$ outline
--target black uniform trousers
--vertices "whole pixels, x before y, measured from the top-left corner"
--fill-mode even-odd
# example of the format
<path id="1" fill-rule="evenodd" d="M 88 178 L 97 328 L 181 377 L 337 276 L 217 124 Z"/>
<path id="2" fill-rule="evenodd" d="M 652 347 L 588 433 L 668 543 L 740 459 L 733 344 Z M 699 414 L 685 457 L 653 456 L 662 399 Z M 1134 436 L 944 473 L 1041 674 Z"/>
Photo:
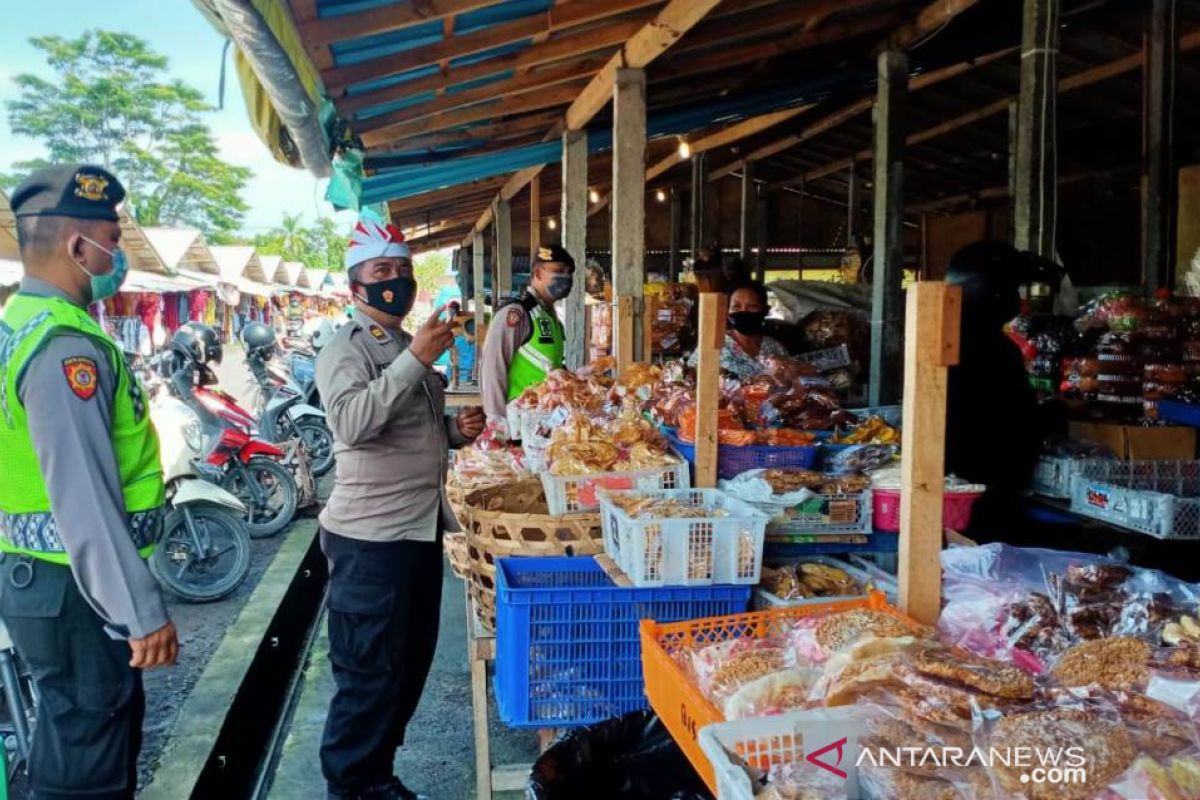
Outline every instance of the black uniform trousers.
<path id="1" fill-rule="evenodd" d="M 331 666 L 336 687 L 327 716 L 320 756 L 330 798 L 350 797 L 391 780 L 396 750 L 404 743 L 406 728 L 417 707 L 432 662 L 438 635 L 442 582 L 442 559 L 440 542 L 371 542 L 344 537 L 321 529 L 321 545 L 329 563 L 328 624 Z"/>
<path id="2" fill-rule="evenodd" d="M 92 800 L 123 800 L 134 797 L 145 707 L 141 672 L 130 667 L 131 650 L 127 641 L 110 639 L 100 618 L 80 593 L 69 567 L 6 555 L 0 563 L 0 613 L 17 651 L 31 671 L 39 696 L 28 774 L 34 800 L 85 798 Z"/>

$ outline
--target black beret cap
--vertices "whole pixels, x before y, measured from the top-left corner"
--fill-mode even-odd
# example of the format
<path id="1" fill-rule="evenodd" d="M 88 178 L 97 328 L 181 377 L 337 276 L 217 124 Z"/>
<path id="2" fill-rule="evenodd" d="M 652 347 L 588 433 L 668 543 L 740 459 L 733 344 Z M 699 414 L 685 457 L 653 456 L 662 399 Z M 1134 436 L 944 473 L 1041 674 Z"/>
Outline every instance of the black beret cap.
<path id="1" fill-rule="evenodd" d="M 567 251 L 559 244 L 539 247 L 535 254 L 534 263 L 561 263 L 569 266 L 573 272 L 576 267 L 575 261 Z"/>
<path id="2" fill-rule="evenodd" d="M 81 164 L 52 165 L 33 173 L 16 189 L 11 198 L 11 206 L 15 217 L 49 216 L 118 221 L 117 207 L 125 197 L 126 191 L 116 177 L 101 167 Z"/>

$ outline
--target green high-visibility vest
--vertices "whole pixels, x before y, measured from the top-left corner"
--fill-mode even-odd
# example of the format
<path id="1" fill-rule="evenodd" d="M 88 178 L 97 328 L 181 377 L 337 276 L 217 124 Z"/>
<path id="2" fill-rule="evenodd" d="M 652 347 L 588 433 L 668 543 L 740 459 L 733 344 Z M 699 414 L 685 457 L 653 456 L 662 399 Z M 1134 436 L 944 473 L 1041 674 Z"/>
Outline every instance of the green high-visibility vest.
<path id="1" fill-rule="evenodd" d="M 528 341 L 518 349 L 509 368 L 508 377 L 508 401 L 513 400 L 522 394 L 527 387 L 541 383 L 548 373 L 563 366 L 565 346 L 565 329 L 555 314 L 547 310 L 539 302 L 528 310 L 533 331 Z"/>
<path id="2" fill-rule="evenodd" d="M 149 557 L 158 538 L 164 494 L 158 438 L 149 418 L 148 400 L 140 384 L 131 373 L 118 346 L 83 309 L 63 299 L 18 293 L 11 299 L 0 322 L 0 550 L 28 555 L 58 564 L 70 563 L 51 511 L 51 507 L 18 389 L 27 364 L 53 336 L 67 332 L 88 336 L 109 359 L 117 382 L 112 408 L 111 438 L 118 466 L 130 535 L 143 557 Z"/>

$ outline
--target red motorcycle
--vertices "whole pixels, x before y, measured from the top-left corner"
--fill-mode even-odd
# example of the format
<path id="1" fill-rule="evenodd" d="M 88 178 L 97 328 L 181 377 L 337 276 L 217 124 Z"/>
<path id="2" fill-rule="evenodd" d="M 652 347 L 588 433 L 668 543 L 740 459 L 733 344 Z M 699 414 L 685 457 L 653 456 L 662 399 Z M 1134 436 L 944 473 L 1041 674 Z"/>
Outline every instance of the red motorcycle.
<path id="1" fill-rule="evenodd" d="M 296 513 L 299 492 L 295 479 L 282 462 L 289 456 L 285 450 L 257 436 L 257 421 L 252 414 L 240 406 L 231 395 L 210 385 L 200 385 L 191 387 L 191 404 L 210 423 L 205 425 L 206 445 L 204 463 L 220 474 L 219 485 L 240 499 L 247 506 L 247 527 L 252 538 L 266 538 L 279 533 L 291 523 Z"/>

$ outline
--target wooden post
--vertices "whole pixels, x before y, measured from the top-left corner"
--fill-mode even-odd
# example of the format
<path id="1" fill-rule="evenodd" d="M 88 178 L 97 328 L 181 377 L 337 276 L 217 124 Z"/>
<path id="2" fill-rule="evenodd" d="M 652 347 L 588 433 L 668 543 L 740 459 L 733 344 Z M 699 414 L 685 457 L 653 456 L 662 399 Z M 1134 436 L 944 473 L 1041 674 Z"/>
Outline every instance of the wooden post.
<path id="1" fill-rule="evenodd" d="M 1009 218 L 1007 228 L 1007 233 L 1010 240 L 1015 242 L 1016 206 L 1016 177 L 1018 126 L 1019 115 L 1018 110 L 1018 102 L 1009 102 L 1008 133 L 1009 150 L 1008 159 L 1008 200 Z"/>
<path id="2" fill-rule="evenodd" d="M 936 623 L 941 607 L 941 566 L 946 410 L 948 367 L 958 362 L 961 289 L 939 282 L 917 282 L 908 289 L 905 335 L 905 371 L 903 409 L 903 427 L 906 444 L 902 453 L 901 526 L 899 542 L 899 607 L 918 620 L 931 625 Z"/>
<path id="3" fill-rule="evenodd" d="M 530 183 L 530 198 L 529 241 L 530 263 L 531 267 L 535 256 L 541 244 L 541 206 L 540 175 L 534 177 Z"/>
<path id="4" fill-rule="evenodd" d="M 615 298 L 616 302 L 615 315 L 612 324 L 613 347 L 612 354 L 617 363 L 617 375 L 621 374 L 627 366 L 635 360 L 633 354 L 635 338 L 635 325 L 636 313 L 634 297 L 626 295 Z"/>
<path id="5" fill-rule="evenodd" d="M 754 200 L 754 187 L 752 162 L 747 162 L 743 167 L 740 198 L 739 254 L 745 268 L 749 259 L 751 248 L 753 204 Z"/>
<path id="6" fill-rule="evenodd" d="M 803 280 L 804 259 L 803 248 L 804 201 L 805 195 L 805 179 L 802 174 L 798 185 L 797 222 L 797 233 L 796 237 L 797 257 L 798 279 Z"/>
<path id="7" fill-rule="evenodd" d="M 632 299 L 633 318 L 627 334 L 625 325 L 614 326 L 618 374 L 641 357 L 640 311 L 645 279 L 645 214 L 646 88 L 645 71 L 638 69 L 618 69 L 613 98 L 613 181 L 611 211 L 612 229 L 612 279 L 619 312 L 624 306 L 620 303 L 626 298 Z"/>
<path id="8" fill-rule="evenodd" d="M 561 206 L 561 243 L 575 261 L 577 271 L 571 294 L 566 299 L 564 324 L 566 333 L 565 362 L 568 369 L 577 369 L 585 364 L 588 333 L 585 311 L 585 276 L 588 179 L 587 166 L 587 131 L 565 131 L 562 137 L 563 144 Z"/>
<path id="9" fill-rule="evenodd" d="M 859 231 L 860 193 L 860 182 L 858 178 L 857 159 L 852 159 L 848 171 L 848 184 L 846 230 L 845 238 L 847 250 L 854 245 L 856 236 Z"/>
<path id="10" fill-rule="evenodd" d="M 696 488 L 713 488 L 717 485 L 719 435 L 717 426 L 720 395 L 720 360 L 725 338 L 725 321 L 727 314 L 727 296 L 719 293 L 705 293 L 700 296 L 698 343 L 696 429 L 694 476 Z"/>
<path id="11" fill-rule="evenodd" d="M 670 189 L 670 242 L 669 265 L 669 279 L 672 283 L 678 280 L 681 263 L 682 207 L 681 199 L 677 188 L 673 185 Z"/>
<path id="12" fill-rule="evenodd" d="M 482 231 L 475 230 L 472 235 L 473 289 L 473 297 L 475 325 L 475 349 L 474 374 L 478 383 L 479 367 L 486 333 L 485 316 L 485 266 L 484 239 Z"/>
<path id="13" fill-rule="evenodd" d="M 1177 20 L 1178 0 L 1151 0 L 1149 33 L 1144 78 L 1145 110 L 1145 183 L 1143 237 L 1143 274 L 1147 288 L 1173 287 L 1175 275 L 1178 198 L 1178 176 L 1175 164 L 1174 122 L 1176 98 L 1175 93 L 1178 46 Z"/>
<path id="14" fill-rule="evenodd" d="M 756 277 L 760 282 L 766 282 L 767 255 L 766 251 L 768 238 L 769 211 L 767 190 L 765 184 L 758 184 L 756 191 L 755 231 L 755 245 L 756 251 L 754 260 Z"/>
<path id="15" fill-rule="evenodd" d="M 707 183 L 707 163 L 706 152 L 692 154 L 692 167 L 690 221 L 690 251 L 692 259 L 696 259 L 699 251 L 704 245 L 705 194 Z"/>
<path id="16" fill-rule="evenodd" d="M 657 299 L 652 296 L 644 297 L 644 312 L 642 322 L 643 341 L 642 346 L 643 360 L 653 362 L 653 328 L 658 309 Z"/>
<path id="17" fill-rule="evenodd" d="M 1014 214 L 1015 246 L 1049 258 L 1055 258 L 1056 190 L 1056 134 L 1057 72 L 1059 0 L 1025 0 L 1018 109 Z"/>
<path id="18" fill-rule="evenodd" d="M 494 294 L 494 303 L 498 304 L 503 299 L 512 293 L 512 246 L 511 207 L 507 200 L 496 200 L 493 205 L 494 233 L 494 249 L 495 271 L 497 282 Z"/>
<path id="19" fill-rule="evenodd" d="M 904 128 L 907 100 L 907 58 L 903 53 L 888 51 L 880 54 L 878 62 L 878 95 L 875 112 L 874 203 L 874 263 L 872 297 L 869 404 L 875 406 L 893 404 L 900 396 L 900 361 L 903 326 L 901 317 L 903 260 L 903 186 L 905 134 Z"/>

